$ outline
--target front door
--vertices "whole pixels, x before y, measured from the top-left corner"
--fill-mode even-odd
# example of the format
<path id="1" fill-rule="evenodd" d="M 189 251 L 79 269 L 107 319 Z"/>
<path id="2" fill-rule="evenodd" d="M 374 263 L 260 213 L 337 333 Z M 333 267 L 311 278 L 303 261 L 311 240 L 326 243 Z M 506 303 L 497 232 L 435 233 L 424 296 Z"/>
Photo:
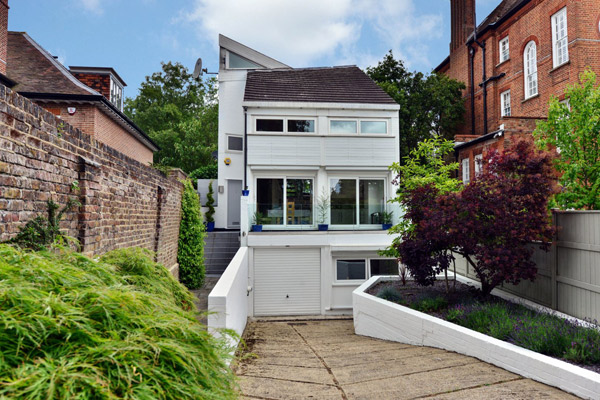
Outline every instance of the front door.
<path id="1" fill-rule="evenodd" d="M 239 229 L 240 227 L 241 206 L 240 201 L 242 193 L 242 180 L 227 180 L 227 202 L 228 206 L 227 221 L 227 228 L 235 228 Z"/>

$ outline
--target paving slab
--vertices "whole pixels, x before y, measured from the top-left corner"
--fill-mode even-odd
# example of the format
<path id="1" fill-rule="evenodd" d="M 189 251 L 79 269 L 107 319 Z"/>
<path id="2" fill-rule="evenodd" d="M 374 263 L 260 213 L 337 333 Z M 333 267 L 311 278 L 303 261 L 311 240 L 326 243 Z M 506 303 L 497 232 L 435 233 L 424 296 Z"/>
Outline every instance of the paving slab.
<path id="1" fill-rule="evenodd" d="M 242 398 L 271 400 L 284 399 L 414 399 L 428 398 L 454 400 L 459 399 L 511 400 L 540 399 L 573 399 L 577 398 L 559 390 L 528 379 L 470 357 L 434 348 L 413 346 L 355 335 L 352 320 L 284 320 L 280 319 L 273 321 L 253 321 L 248 324 L 244 337 L 247 347 L 242 351 L 242 355 L 253 355 L 239 361 L 234 369 L 239 378 Z"/>

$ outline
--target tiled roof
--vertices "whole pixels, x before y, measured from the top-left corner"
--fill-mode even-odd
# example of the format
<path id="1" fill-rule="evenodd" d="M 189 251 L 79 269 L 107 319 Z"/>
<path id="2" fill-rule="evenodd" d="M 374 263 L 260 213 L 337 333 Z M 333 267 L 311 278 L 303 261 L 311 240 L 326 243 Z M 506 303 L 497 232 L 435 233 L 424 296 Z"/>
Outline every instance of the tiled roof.
<path id="1" fill-rule="evenodd" d="M 98 93 L 82 84 L 69 73 L 67 69 L 36 43 L 25 32 L 8 32 L 7 56 L 7 76 L 18 83 L 13 89 L 18 92 L 52 93 L 63 94 L 98 95 Z"/>
<path id="2" fill-rule="evenodd" d="M 342 67 L 291 69 L 277 69 L 248 71 L 245 90 L 244 101 L 294 102 L 360 103 L 369 104 L 397 104 L 394 100 L 389 96 L 357 66 L 344 66 Z"/>
<path id="3" fill-rule="evenodd" d="M 524 1 L 522 0 L 503 0 L 482 22 L 478 27 L 478 31 L 482 30 L 489 25 L 494 23 L 498 21 L 507 15 L 512 9 Z"/>

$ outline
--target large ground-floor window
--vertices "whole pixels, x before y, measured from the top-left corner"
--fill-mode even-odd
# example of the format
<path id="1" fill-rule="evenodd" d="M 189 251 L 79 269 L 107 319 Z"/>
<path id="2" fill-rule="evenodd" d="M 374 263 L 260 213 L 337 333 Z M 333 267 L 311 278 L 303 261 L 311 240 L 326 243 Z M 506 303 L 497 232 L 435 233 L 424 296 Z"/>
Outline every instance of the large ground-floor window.
<path id="1" fill-rule="evenodd" d="M 331 178 L 330 183 L 330 224 L 335 225 L 378 224 L 382 223 L 381 217 L 385 209 L 385 183 L 384 179 L 359 179 Z"/>
<path id="2" fill-rule="evenodd" d="M 263 224 L 268 225 L 313 225 L 313 179 L 299 178 L 258 178 L 256 190 L 257 196 L 257 211 L 263 218 Z"/>
<path id="3" fill-rule="evenodd" d="M 399 273 L 398 261 L 395 259 L 386 259 L 374 258 L 370 259 L 360 258 L 353 259 L 347 258 L 342 259 L 337 259 L 335 264 L 336 270 L 335 280 L 339 282 L 358 281 L 363 281 L 373 276 L 388 275 L 398 275 Z"/>

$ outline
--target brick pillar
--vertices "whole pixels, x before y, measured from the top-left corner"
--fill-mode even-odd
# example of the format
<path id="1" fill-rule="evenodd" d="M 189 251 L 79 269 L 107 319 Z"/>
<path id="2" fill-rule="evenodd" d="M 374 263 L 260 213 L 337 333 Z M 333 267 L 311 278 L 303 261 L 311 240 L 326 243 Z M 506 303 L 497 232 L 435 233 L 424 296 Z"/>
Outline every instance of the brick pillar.
<path id="1" fill-rule="evenodd" d="M 0 73 L 6 75 L 7 71 L 6 67 L 7 65 L 7 44 L 8 12 L 9 8 L 8 4 L 8 0 L 0 0 Z"/>
<path id="2" fill-rule="evenodd" d="M 100 227 L 100 216 L 99 209 L 100 207 L 98 194 L 101 189 L 99 171 L 100 173 L 100 164 L 86 158 L 79 156 L 79 167 L 80 207 L 78 217 L 78 237 L 81 247 L 81 251 L 87 255 L 94 255 L 100 247 L 101 236 Z"/>
<path id="3" fill-rule="evenodd" d="M 451 37 L 450 50 L 451 52 L 456 49 L 465 44 L 467 39 L 474 29 L 475 23 L 475 0 L 451 0 Z"/>

